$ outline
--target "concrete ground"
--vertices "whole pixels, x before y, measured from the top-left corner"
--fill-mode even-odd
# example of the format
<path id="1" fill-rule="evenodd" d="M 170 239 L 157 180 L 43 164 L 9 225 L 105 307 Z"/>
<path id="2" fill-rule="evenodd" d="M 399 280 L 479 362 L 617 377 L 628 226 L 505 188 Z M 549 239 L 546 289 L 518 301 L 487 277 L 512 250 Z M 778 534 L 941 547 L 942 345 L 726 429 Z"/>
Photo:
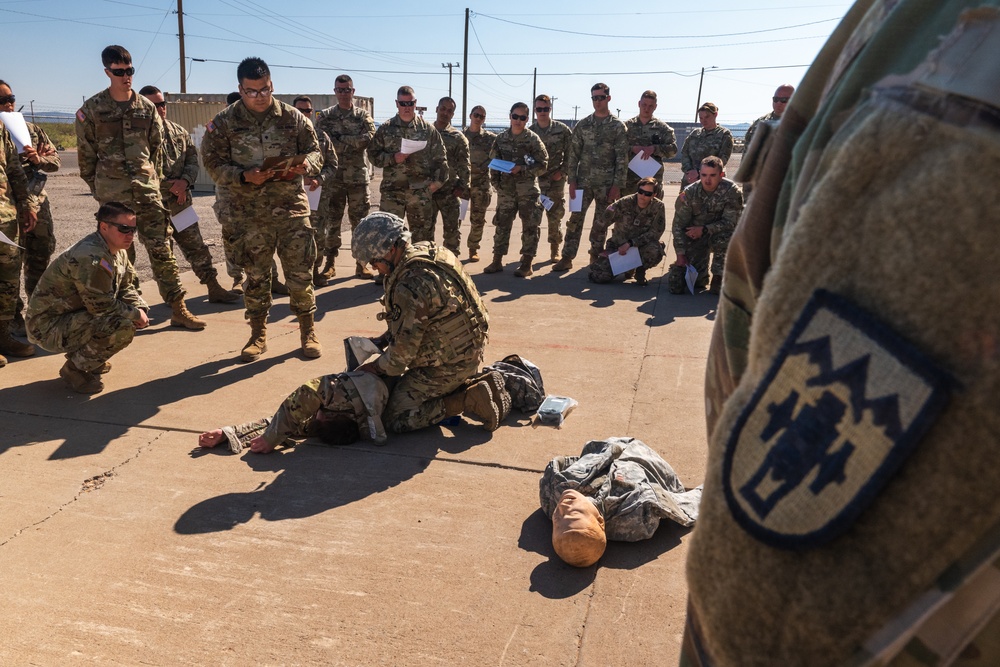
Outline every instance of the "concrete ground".
<path id="1" fill-rule="evenodd" d="M 584 267 L 556 275 L 546 259 L 529 279 L 514 278 L 515 254 L 502 274 L 483 275 L 484 262 L 467 265 L 492 315 L 487 363 L 517 352 L 542 368 L 546 391 L 580 401 L 561 429 L 530 426 L 526 415 L 512 414 L 498 431 L 489 434 L 470 422 L 392 437 L 386 446 L 332 447 L 311 443 L 261 456 L 197 450 L 198 432 L 270 413 L 292 389 L 314 376 L 343 370 L 342 338 L 381 333 L 377 285 L 354 278 L 350 253 L 339 256 L 336 280 L 317 291 L 319 338 L 326 348 L 320 360 L 304 360 L 286 296 L 276 298 L 269 322 L 269 352 L 252 365 L 236 361 L 249 332 L 240 306 L 209 304 L 191 272 L 184 273 L 190 309 L 210 322 L 203 333 L 169 328 L 169 311 L 147 281 L 153 325 L 114 359 L 104 393 L 89 398 L 68 391 L 57 376 L 63 357 L 43 352 L 0 369 L 0 554 L 5 624 L 0 664 L 427 665 L 677 665 L 686 599 L 684 565 L 690 531 L 664 523 L 651 541 L 611 544 L 598 566 L 580 570 L 562 564 L 550 546 L 551 524 L 538 508 L 538 479 L 547 462 L 557 455 L 577 454 L 587 440 L 618 436 L 638 437 L 662 454 L 689 487 L 702 483 L 705 469 L 703 378 L 716 297 L 667 294 L 662 265 L 651 272 L 649 286 L 588 284 Z M 50 180 L 50 196 L 63 207 L 73 200 L 92 214 L 92 202 L 71 170 Z M 82 236 L 57 211 L 61 250 Z M 210 197 L 197 198 L 205 230 L 214 225 Z M 83 215 L 81 231 L 93 228 Z"/>

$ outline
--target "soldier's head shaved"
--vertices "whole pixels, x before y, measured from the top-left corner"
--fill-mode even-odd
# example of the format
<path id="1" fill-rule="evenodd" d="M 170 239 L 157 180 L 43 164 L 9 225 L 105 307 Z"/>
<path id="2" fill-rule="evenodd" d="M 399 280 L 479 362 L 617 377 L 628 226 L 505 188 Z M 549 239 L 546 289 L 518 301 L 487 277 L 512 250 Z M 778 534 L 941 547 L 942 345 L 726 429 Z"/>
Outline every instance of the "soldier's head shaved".
<path id="1" fill-rule="evenodd" d="M 241 95 L 238 91 L 234 91 L 227 95 L 226 104 L 230 105 L 240 100 L 241 99 Z"/>
<path id="2" fill-rule="evenodd" d="M 241 61 L 237 69 L 237 77 L 240 84 L 245 80 L 258 80 L 270 77 L 270 71 L 268 66 L 262 58 L 254 57 L 249 57 Z"/>
<path id="3" fill-rule="evenodd" d="M 545 104 L 551 105 L 551 99 L 549 95 L 544 94 L 540 94 L 536 96 L 534 102 L 541 102 Z"/>
<path id="4" fill-rule="evenodd" d="M 349 87 L 353 85 L 353 81 L 350 76 L 345 74 L 340 74 L 335 79 L 335 84 L 348 84 Z"/>
<path id="5" fill-rule="evenodd" d="M 445 96 L 439 99 L 438 105 L 439 107 L 444 104 L 449 103 L 454 106 L 458 106 L 452 97 L 448 96 Z"/>
<path id="6" fill-rule="evenodd" d="M 352 235 L 352 252 L 356 260 L 365 264 L 384 258 L 386 254 L 401 242 L 409 243 L 412 236 L 402 219 L 393 214 L 382 211 L 378 211 L 367 216 L 360 221 Z"/>
<path id="7" fill-rule="evenodd" d="M 134 216 L 136 214 L 134 209 L 122 203 L 115 201 L 111 201 L 101 205 L 95 215 L 96 221 L 111 224 L 120 217 L 130 215 Z"/>
<path id="8" fill-rule="evenodd" d="M 408 96 L 415 97 L 414 89 L 409 86 L 405 85 L 398 88 L 397 93 L 397 97 L 404 96 Z"/>
<path id="9" fill-rule="evenodd" d="M 604 92 L 602 93 L 606 95 L 610 95 L 610 89 L 608 85 L 600 82 L 593 85 L 591 89 L 592 93 L 599 90 Z"/>
<path id="10" fill-rule="evenodd" d="M 553 524 L 552 543 L 557 555 L 567 564 L 577 567 L 588 567 L 596 563 L 604 553 L 607 543 L 604 518 L 592 502 L 576 490 L 568 490 L 563 492 L 553 513 L 552 520 Z"/>
<path id="11" fill-rule="evenodd" d="M 159 88 L 153 85 L 146 85 L 139 90 L 139 94 L 146 96 L 161 94 L 162 92 Z"/>
<path id="12" fill-rule="evenodd" d="M 132 57 L 128 50 L 119 45 L 111 45 L 104 48 L 101 55 L 102 61 L 105 68 L 109 68 L 115 64 L 132 64 Z"/>

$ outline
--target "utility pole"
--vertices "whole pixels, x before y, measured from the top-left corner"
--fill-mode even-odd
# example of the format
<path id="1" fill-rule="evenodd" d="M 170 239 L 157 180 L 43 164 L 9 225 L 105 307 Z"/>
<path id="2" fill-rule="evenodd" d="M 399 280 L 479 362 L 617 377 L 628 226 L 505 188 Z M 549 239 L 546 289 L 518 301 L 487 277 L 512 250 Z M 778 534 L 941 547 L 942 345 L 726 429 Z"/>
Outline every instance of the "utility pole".
<path id="1" fill-rule="evenodd" d="M 621 109 L 620 108 L 616 108 L 616 117 L 619 118 L 620 118 L 620 113 Z"/>
<path id="2" fill-rule="evenodd" d="M 449 97 L 453 96 L 452 95 L 452 69 L 455 67 L 460 67 L 460 63 L 442 63 L 442 67 L 449 69 L 449 82 L 448 93 Z"/>
<path id="3" fill-rule="evenodd" d="M 466 7 L 465 12 L 464 47 L 463 58 L 463 90 L 462 121 L 461 126 L 464 131 L 467 126 L 467 107 L 468 67 L 468 47 L 469 29 L 470 11 Z"/>
<path id="4" fill-rule="evenodd" d="M 529 104 L 532 122 L 535 122 L 534 100 L 537 96 L 537 67 L 534 67 L 533 80 L 532 100 Z"/>
<path id="5" fill-rule="evenodd" d="M 555 117 L 556 119 L 555 112 L 555 103 L 558 98 L 554 96 L 550 98 L 551 100 L 550 118 L 554 119 Z"/>
<path id="6" fill-rule="evenodd" d="M 576 123 L 577 119 L 577 114 L 579 107 L 579 105 L 575 105 L 573 106 L 574 112 L 574 123 Z"/>
<path id="7" fill-rule="evenodd" d="M 700 101 L 702 92 L 702 87 L 704 76 L 705 70 L 706 68 L 702 67 L 701 72 L 699 83 L 698 97 L 697 102 L 695 119 L 696 123 L 699 119 L 698 114 L 698 110 L 701 105 Z M 708 69 L 715 69 L 717 66 L 712 66 Z"/>
<path id="8" fill-rule="evenodd" d="M 179 47 L 180 84 L 180 93 L 186 93 L 186 66 L 183 18 L 183 0 L 177 0 L 178 27 Z"/>
<path id="9" fill-rule="evenodd" d="M 29 105 L 30 103 L 30 110 L 32 121 L 32 123 L 37 124 L 34 113 L 33 106 L 34 100 L 30 100 Z"/>

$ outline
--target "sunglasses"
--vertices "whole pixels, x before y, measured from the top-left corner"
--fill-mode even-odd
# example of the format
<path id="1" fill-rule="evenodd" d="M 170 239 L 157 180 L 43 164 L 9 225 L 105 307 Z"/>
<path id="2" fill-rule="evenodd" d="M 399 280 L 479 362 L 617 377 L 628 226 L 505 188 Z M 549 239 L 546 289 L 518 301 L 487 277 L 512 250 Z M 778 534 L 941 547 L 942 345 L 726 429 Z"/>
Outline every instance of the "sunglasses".
<path id="1" fill-rule="evenodd" d="M 314 110 L 312 109 L 314 108 L 302 108 L 296 107 L 302 114 L 307 115 L 307 116 L 312 114 Z"/>
<path id="2" fill-rule="evenodd" d="M 334 92 L 340 94 L 352 93 L 354 90 L 353 88 L 335 87 Z"/>
<path id="3" fill-rule="evenodd" d="M 513 113 L 509 115 L 511 119 L 521 121 L 527 121 L 528 119 L 528 115 L 524 115 L 514 114 Z"/>
<path id="4" fill-rule="evenodd" d="M 396 103 L 398 106 L 405 107 L 411 107 L 415 106 L 416 102 L 416 100 L 405 101 L 397 100 Z"/>
<path id="5" fill-rule="evenodd" d="M 479 119 L 485 119 L 487 115 L 480 113 L 473 113 L 472 112 L 471 117 Z"/>
<path id="6" fill-rule="evenodd" d="M 648 197 L 653 197 L 655 193 L 654 191 L 645 190 L 641 188 L 637 190 L 637 194 Z"/>
<path id="7" fill-rule="evenodd" d="M 128 235 L 134 234 L 137 230 L 136 226 L 125 225 L 116 223 L 110 223 L 109 221 L 109 225 L 116 228 L 119 232 L 123 234 Z"/>
<path id="8" fill-rule="evenodd" d="M 775 103 L 787 103 L 790 99 L 790 97 L 780 97 L 776 96 L 771 99 Z"/>
<path id="9" fill-rule="evenodd" d="M 12 94 L 10 95 L 0 97 L 0 105 L 12 104 L 15 103 L 15 95 Z"/>
<path id="10" fill-rule="evenodd" d="M 162 109 L 166 108 L 167 103 L 166 101 L 162 101 L 160 102 L 154 102 L 155 107 L 159 108 L 157 109 Z"/>
<path id="11" fill-rule="evenodd" d="M 548 113 L 551 111 L 551 107 L 536 107 L 535 110 L 536 113 Z"/>
<path id="12" fill-rule="evenodd" d="M 607 100 L 609 96 L 607 95 L 593 95 L 591 99 L 594 101 L 603 101 Z"/>
<path id="13" fill-rule="evenodd" d="M 130 66 L 126 68 L 108 68 L 108 72 L 109 71 L 116 77 L 132 76 L 135 72 L 135 68 Z"/>

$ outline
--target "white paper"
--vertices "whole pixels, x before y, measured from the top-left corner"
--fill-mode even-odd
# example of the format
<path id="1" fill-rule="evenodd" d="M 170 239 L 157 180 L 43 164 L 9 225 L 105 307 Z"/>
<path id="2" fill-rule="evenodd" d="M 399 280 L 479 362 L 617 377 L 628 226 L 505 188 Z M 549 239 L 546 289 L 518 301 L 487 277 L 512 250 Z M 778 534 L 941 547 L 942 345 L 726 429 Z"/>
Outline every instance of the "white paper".
<path id="1" fill-rule="evenodd" d="M 416 141 L 403 138 L 401 141 L 401 145 L 400 152 L 407 154 L 411 154 L 424 149 L 427 145 L 427 141 Z"/>
<path id="2" fill-rule="evenodd" d="M 642 266 L 642 261 L 637 247 L 631 246 L 624 256 L 615 251 L 609 251 L 608 257 L 613 275 L 617 275 Z"/>
<path id="3" fill-rule="evenodd" d="M 470 200 L 460 198 L 459 201 L 460 206 L 459 215 L 459 220 L 464 221 L 470 205 Z"/>
<path id="4" fill-rule="evenodd" d="M 322 186 L 317 187 L 315 190 L 310 190 L 309 186 L 305 186 L 305 190 L 308 198 L 311 211 L 317 211 L 319 207 L 322 190 Z"/>
<path id="5" fill-rule="evenodd" d="M 695 294 L 695 286 L 699 273 L 693 265 L 688 264 L 685 273 L 685 277 L 687 285 L 691 294 Z"/>
<path id="6" fill-rule="evenodd" d="M 488 168 L 494 170 L 504 173 L 510 173 L 516 165 L 514 162 L 494 158 L 489 162 Z"/>
<path id="7" fill-rule="evenodd" d="M 18 245 L 15 243 L 0 230 L 0 243 L 6 244 L 23 249 L 23 247 Z"/>
<path id="8" fill-rule="evenodd" d="M 569 209 L 571 213 L 576 212 L 581 212 L 583 205 L 583 188 L 576 188 L 576 194 L 570 200 L 569 205 L 570 203 Z"/>
<path id="9" fill-rule="evenodd" d="M 635 155 L 629 163 L 628 168 L 641 178 L 651 177 L 656 175 L 662 167 L 661 163 L 653 158 L 643 159 L 641 151 Z"/>
<path id="10" fill-rule="evenodd" d="M 181 211 L 177 214 L 171 217 L 171 222 L 176 232 L 180 232 L 199 222 L 199 218 L 195 210 L 193 205 L 191 205 Z"/>
<path id="11" fill-rule="evenodd" d="M 545 210 L 548 211 L 553 207 L 555 202 L 550 198 L 543 194 L 539 195 L 539 200 Z"/>
<path id="12" fill-rule="evenodd" d="M 10 133 L 19 154 L 23 152 L 24 147 L 31 144 L 30 134 L 22 114 L 18 112 L 0 112 L 0 119 Z"/>

